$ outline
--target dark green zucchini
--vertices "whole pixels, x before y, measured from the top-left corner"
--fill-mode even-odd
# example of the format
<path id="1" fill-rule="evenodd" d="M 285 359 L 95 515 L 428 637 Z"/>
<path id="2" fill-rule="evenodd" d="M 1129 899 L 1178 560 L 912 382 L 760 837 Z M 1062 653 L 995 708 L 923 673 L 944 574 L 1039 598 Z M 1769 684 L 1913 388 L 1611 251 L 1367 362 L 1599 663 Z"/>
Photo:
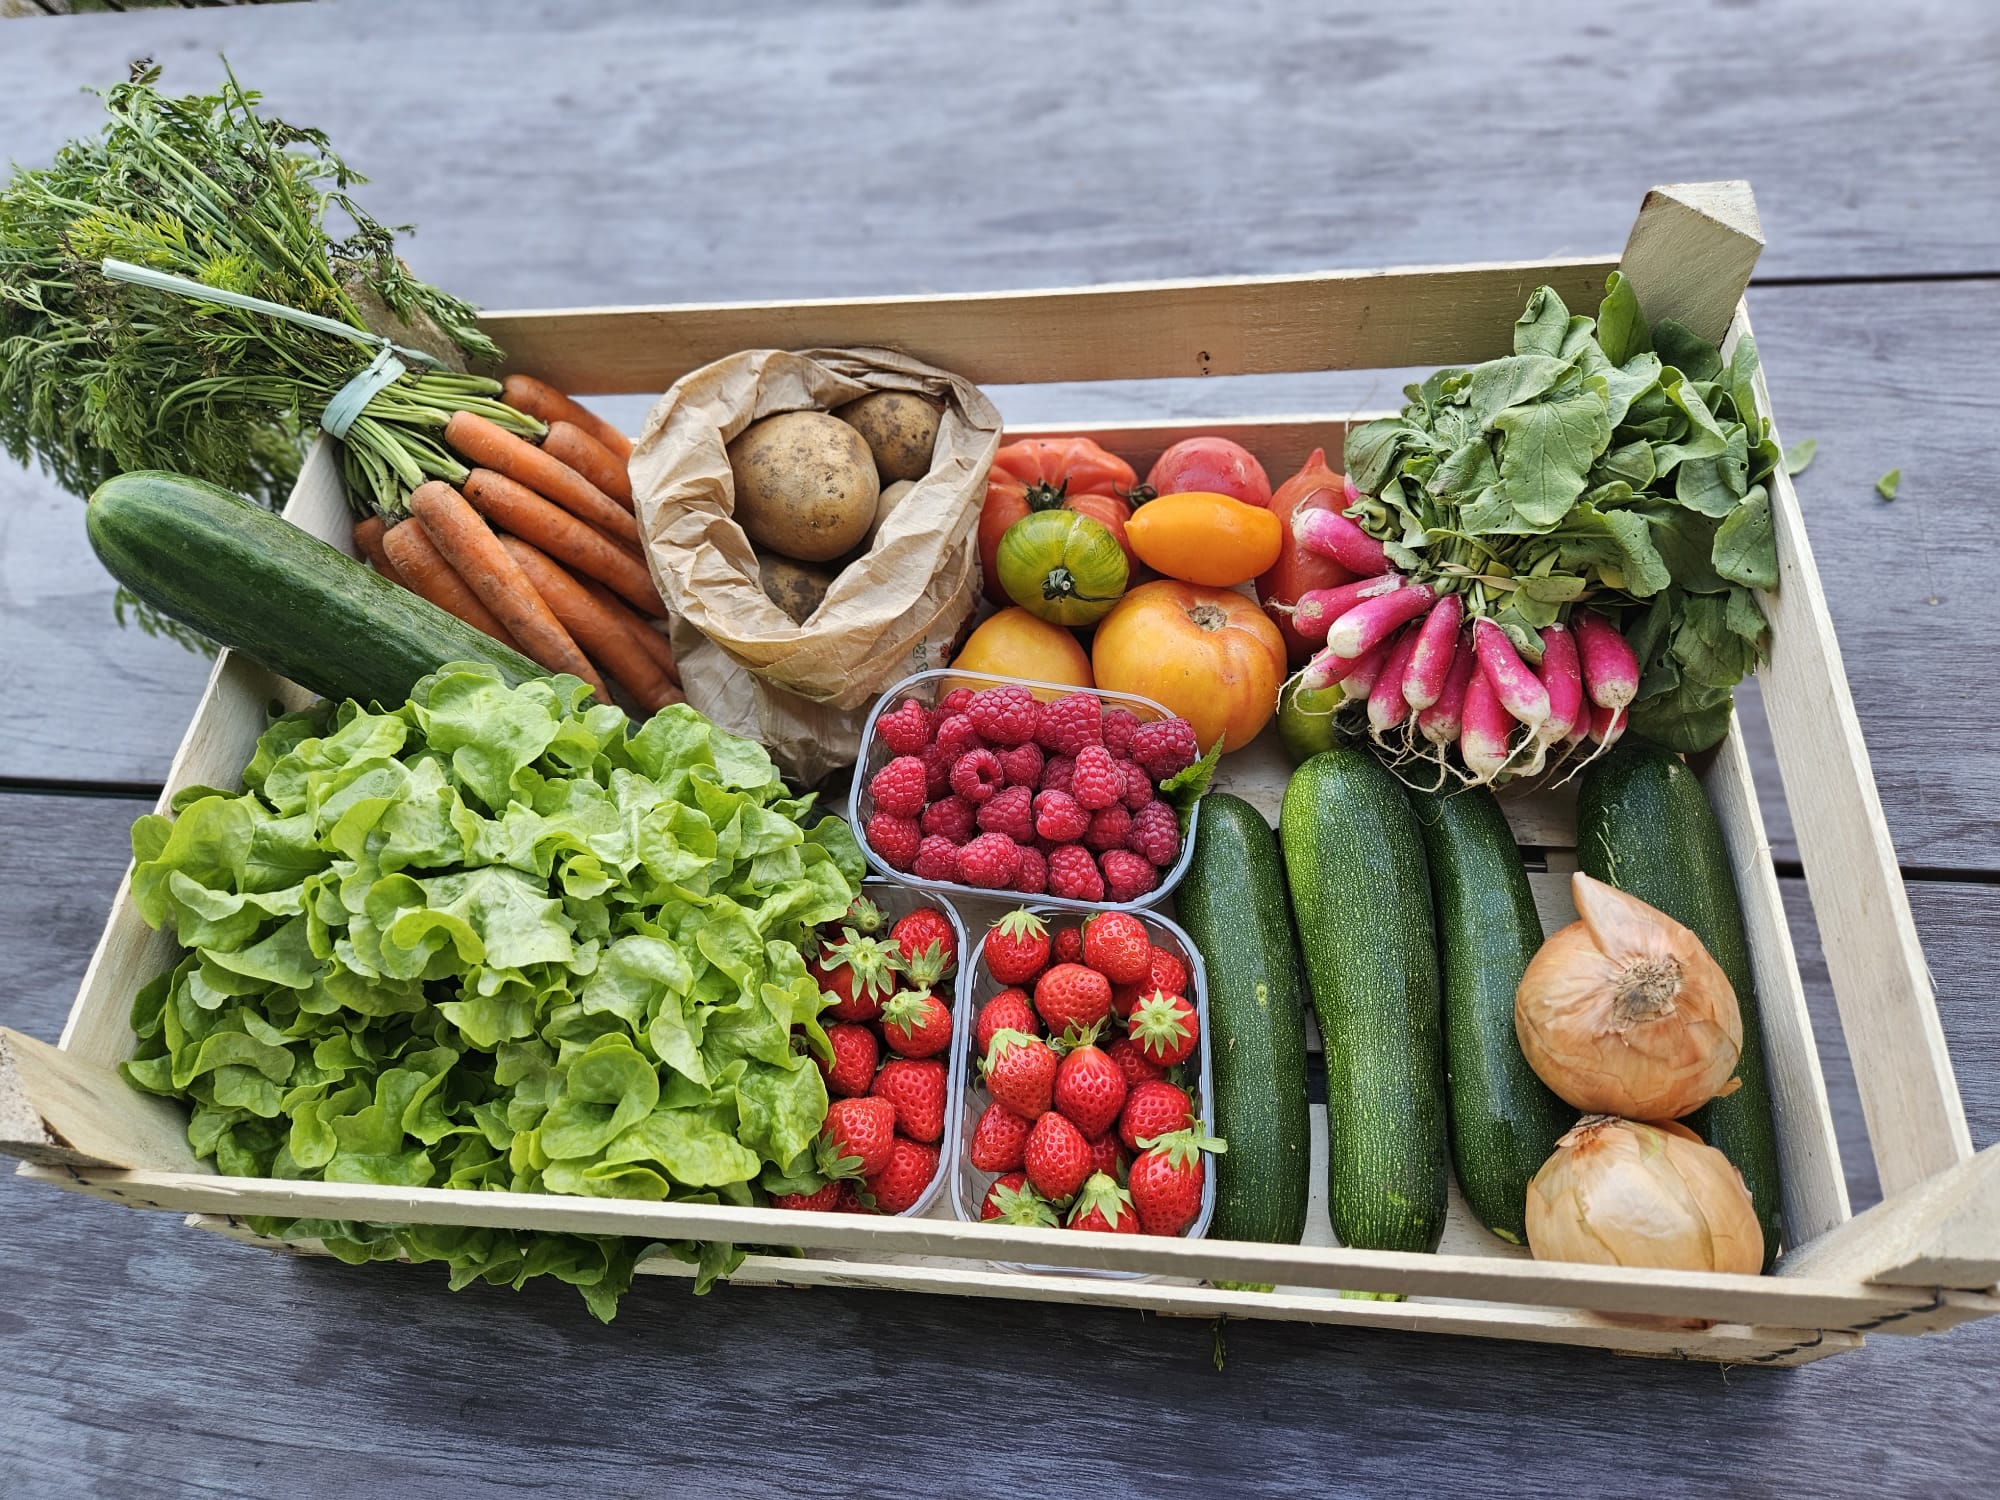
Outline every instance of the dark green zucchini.
<path id="1" fill-rule="evenodd" d="M 1293 774 L 1283 801 L 1280 834 L 1307 977 L 1322 1036 L 1327 1076 L 1329 1214 L 1334 1232 L 1351 1247 L 1421 1252 L 1435 1251 L 1445 1224 L 1449 1183 L 1443 1046 L 1435 933 L 1421 831 L 1400 783 L 1366 750 L 1334 749 L 1315 755 Z"/>
<path id="2" fill-rule="evenodd" d="M 1578 1114 L 1539 1081 L 1520 1050 L 1514 1026 L 1514 1000 L 1520 979 L 1544 935 L 1518 848 L 1497 799 L 1484 787 L 1467 787 L 1444 796 L 1410 789 L 1408 795 L 1423 835 L 1434 901 L 1443 989 L 1446 1064 L 1453 1163 L 1467 1203 L 1483 1225 L 1513 1245 L 1526 1244 L 1525 1207 L 1527 1186 Z"/>
<path id="3" fill-rule="evenodd" d="M 530 660 L 258 505 L 212 484 L 171 473 L 139 471 L 117 476 L 97 488 L 86 509 L 86 530 L 93 548 L 114 577 L 149 606 L 324 697 L 399 706 L 419 679 L 451 661 L 491 664 L 510 685 L 550 674 Z"/>
<path id="4" fill-rule="evenodd" d="M 1277 839 L 1261 813 L 1240 798 L 1212 791 L 1202 800 L 1191 864 L 1175 895 L 1178 918 L 1201 954 L 1206 968 L 1214 1116 L 1217 1133 L 1229 1148 L 1211 1161 L 1218 1188 L 1210 1238 L 1297 1244 L 1304 1233 L 1310 1191 L 1310 1148 L 1303 988 Z"/>
<path id="5" fill-rule="evenodd" d="M 1776 1134 L 1748 942 L 1722 831 L 1697 777 L 1674 752 L 1628 739 L 1586 770 L 1579 787 L 1577 813 L 1578 860 L 1584 872 L 1639 897 L 1692 930 L 1729 979 L 1740 1005 L 1744 1043 L 1737 1073 L 1742 1087 L 1698 1110 L 1683 1122 L 1724 1153 L 1742 1174 L 1764 1229 L 1767 1269 L 1782 1245 L 1782 1196 Z"/>

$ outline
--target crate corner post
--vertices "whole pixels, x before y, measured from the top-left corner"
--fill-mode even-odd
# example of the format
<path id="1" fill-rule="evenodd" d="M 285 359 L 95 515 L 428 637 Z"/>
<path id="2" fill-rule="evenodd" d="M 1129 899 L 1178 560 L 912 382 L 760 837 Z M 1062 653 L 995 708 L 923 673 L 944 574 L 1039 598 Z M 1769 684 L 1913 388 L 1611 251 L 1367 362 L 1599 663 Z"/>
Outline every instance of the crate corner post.
<path id="1" fill-rule="evenodd" d="M 1656 185 L 1647 192 L 1631 230 L 1618 266 L 1633 288 L 1649 323 L 1670 317 L 1707 342 L 1722 343 L 1765 244 L 1751 185 L 1743 180 Z"/>
<path id="2" fill-rule="evenodd" d="M 0 1028 L 0 1151 L 42 1167 L 206 1172 L 187 1144 L 184 1116 L 169 1102 L 138 1093 L 112 1068 L 86 1061 L 39 1040 L 7 1028 Z"/>

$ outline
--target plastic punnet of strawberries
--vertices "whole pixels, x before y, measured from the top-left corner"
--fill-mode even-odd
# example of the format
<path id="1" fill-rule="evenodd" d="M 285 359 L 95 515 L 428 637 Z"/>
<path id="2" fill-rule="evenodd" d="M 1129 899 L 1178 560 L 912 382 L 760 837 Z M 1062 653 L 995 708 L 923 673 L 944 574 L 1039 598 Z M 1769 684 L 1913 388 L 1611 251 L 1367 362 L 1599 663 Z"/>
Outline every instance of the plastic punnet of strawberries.
<path id="1" fill-rule="evenodd" d="M 862 827 L 868 845 L 889 867 L 927 881 L 1093 902 L 1129 903 L 1153 891 L 1181 853 L 1180 815 L 1160 794 L 1161 785 L 1197 762 L 1199 751 L 1193 728 L 1179 717 L 1143 723 L 1126 708 L 1105 708 L 1097 694 L 1080 690 L 1043 705 L 1026 686 L 1007 684 L 976 691 L 961 686 L 931 708 L 910 697 L 876 719 L 876 734 L 893 756 L 866 784 L 871 809 Z"/>
<path id="2" fill-rule="evenodd" d="M 830 1096 L 811 1183 L 801 1191 L 772 1195 L 771 1206 L 800 1210 L 903 1213 L 919 1203 L 937 1174 L 947 1106 L 947 1055 L 954 1030 L 948 980 L 959 960 L 954 922 L 937 906 L 918 906 L 892 924 L 864 895 L 856 899 L 843 919 L 821 930 L 821 951 L 808 968 L 821 986 L 824 1005 L 819 1015 L 833 1055 L 817 1060 Z"/>
<path id="3" fill-rule="evenodd" d="M 966 1147 L 972 1168 L 995 1176 L 980 1206 L 981 1220 L 1102 1232 L 1181 1235 L 1199 1215 L 1206 1172 L 1204 1156 L 1227 1148 L 1201 1131 L 1191 1080 L 1200 1034 L 1199 1013 L 1187 997 L 1190 975 L 1179 955 L 1153 943 L 1144 922 L 1129 913 L 1105 912 L 1052 932 L 1036 914 L 1021 908 L 1002 917 L 986 935 L 981 961 L 994 981 L 1005 986 L 980 1007 L 971 1049 L 990 1101 L 979 1117 Z"/>

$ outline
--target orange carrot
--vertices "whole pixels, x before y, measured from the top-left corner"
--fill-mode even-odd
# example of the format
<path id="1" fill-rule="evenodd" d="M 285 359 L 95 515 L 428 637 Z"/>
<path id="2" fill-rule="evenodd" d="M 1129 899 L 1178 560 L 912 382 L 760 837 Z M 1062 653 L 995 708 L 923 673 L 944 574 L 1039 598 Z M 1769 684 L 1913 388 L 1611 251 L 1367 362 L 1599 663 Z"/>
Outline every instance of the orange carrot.
<path id="1" fill-rule="evenodd" d="M 607 703 L 611 698 L 602 679 L 485 522 L 457 491 L 440 480 L 421 485 L 410 498 L 410 510 L 439 552 L 520 645 L 522 652 L 551 672 L 567 672 L 588 682 Z"/>
<path id="2" fill-rule="evenodd" d="M 670 643 L 646 618 L 598 581 L 580 574 L 576 580 L 594 599 L 617 615 L 670 680 L 678 685 L 681 680 Z"/>
<path id="3" fill-rule="evenodd" d="M 391 560 L 387 557 L 383 544 L 385 525 L 380 515 L 370 515 L 354 524 L 352 535 L 358 552 L 381 575 L 399 583 L 403 582 Z"/>
<path id="4" fill-rule="evenodd" d="M 549 424 L 566 420 L 594 436 L 621 464 L 629 459 L 632 448 L 629 438 L 616 427 L 551 386 L 530 376 L 515 374 L 504 378 L 502 399 L 505 404 Z"/>
<path id="5" fill-rule="evenodd" d="M 641 610 L 658 616 L 666 613 L 644 561 L 572 515 L 509 477 L 484 468 L 473 470 L 463 485 L 465 498 L 499 528 L 530 542 L 574 570 L 603 582 Z"/>
<path id="6" fill-rule="evenodd" d="M 513 637 L 463 580 L 434 545 L 423 527 L 408 520 L 387 529 L 382 540 L 386 560 L 395 568 L 399 580 L 414 593 L 512 648 L 517 645 Z"/>
<path id="7" fill-rule="evenodd" d="M 617 615 L 601 606 L 580 583 L 545 554 L 518 538 L 503 535 L 501 542 L 567 631 L 649 713 L 684 698 L 641 645 L 632 638 Z"/>
<path id="8" fill-rule="evenodd" d="M 576 471 L 547 452 L 510 433 L 488 419 L 466 411 L 454 412 L 445 429 L 445 440 L 472 464 L 502 473 L 610 536 L 638 546 L 637 524 L 631 513 Z"/>
<path id="9" fill-rule="evenodd" d="M 559 420 L 551 423 L 541 445 L 541 450 L 571 468 L 630 512 L 634 509 L 633 493 L 626 465 L 586 430 L 571 422 Z"/>

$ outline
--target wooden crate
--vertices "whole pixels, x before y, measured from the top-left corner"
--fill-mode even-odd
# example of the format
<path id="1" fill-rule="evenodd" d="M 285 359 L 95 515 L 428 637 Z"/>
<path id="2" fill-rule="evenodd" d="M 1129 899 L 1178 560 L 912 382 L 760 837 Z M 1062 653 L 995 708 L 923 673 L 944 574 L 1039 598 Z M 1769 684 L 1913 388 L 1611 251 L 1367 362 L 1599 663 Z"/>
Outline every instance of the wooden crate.
<path id="1" fill-rule="evenodd" d="M 1751 940 L 1783 1160 L 1788 1247 L 1773 1276 L 1697 1274 L 1538 1263 L 1486 1233 L 1457 1205 L 1438 1255 L 1344 1249 L 1330 1242 L 1318 1169 L 1308 1242 L 1299 1246 L 1074 1235 L 1064 1231 L 727 1207 L 223 1177 L 190 1156 L 179 1109 L 126 1088 L 114 1068 L 131 1053 L 130 996 L 174 959 L 174 944 L 143 926 L 122 887 L 58 1047 L 0 1030 L 0 1148 L 25 1159 L 21 1174 L 134 1206 L 192 1212 L 202 1225 L 254 1240 L 236 1216 L 261 1214 L 463 1224 L 801 1245 L 806 1258 L 750 1257 L 738 1283 L 858 1286 L 1504 1337 L 1727 1362 L 1795 1364 L 1857 1346 L 1866 1331 L 1923 1333 L 2000 1311 L 2000 1147 L 1974 1156 L 1918 944 L 1792 485 L 1774 479 L 1782 586 L 1764 601 L 1774 628 L 1763 693 L 1886 1201 L 1851 1217 L 1818 1058 L 1748 764 L 1734 732 L 1699 768 L 1725 830 Z M 1747 184 L 1678 185 L 1649 193 L 1621 260 L 1593 259 L 898 299 L 489 314 L 483 322 L 516 364 L 577 392 L 655 391 L 711 359 L 749 347 L 893 346 L 987 384 L 1288 372 L 1472 362 L 1507 351 L 1510 324 L 1534 286 L 1552 283 L 1574 309 L 1594 308 L 1607 273 L 1622 265 L 1646 296 L 1649 316 L 1672 315 L 1712 339 L 1749 332 L 1741 296 L 1762 242 Z M 169 775 L 166 795 L 190 783 L 234 784 L 273 705 L 298 706 L 301 691 L 228 652 L 220 658 Z M 1318 445 L 1339 452 L 1342 416 L 1082 428 L 1140 465 L 1190 431 L 1233 433 L 1282 474 Z M 1572 799 L 1562 792 L 1506 799 L 1518 840 L 1541 851 L 1548 871 L 1532 877 L 1548 922 L 1570 917 L 1564 874 L 1574 868 Z M 347 520 L 335 457 L 324 442 L 312 453 L 286 512 L 298 525 L 346 546 Z M 1268 741 L 1227 761 L 1221 782 L 1274 813 L 1288 767 Z M 1149 1273 L 1148 1282 L 996 1270 L 993 1261 Z M 1630 1315 L 1713 1321 L 1701 1330 L 1633 1326 Z M 1404 1293 L 1401 1303 L 1342 1298 L 1341 1290 Z M 1276 1284 L 1271 1294 L 1216 1289 L 1220 1280 Z"/>

